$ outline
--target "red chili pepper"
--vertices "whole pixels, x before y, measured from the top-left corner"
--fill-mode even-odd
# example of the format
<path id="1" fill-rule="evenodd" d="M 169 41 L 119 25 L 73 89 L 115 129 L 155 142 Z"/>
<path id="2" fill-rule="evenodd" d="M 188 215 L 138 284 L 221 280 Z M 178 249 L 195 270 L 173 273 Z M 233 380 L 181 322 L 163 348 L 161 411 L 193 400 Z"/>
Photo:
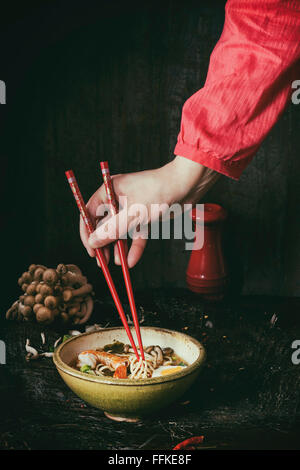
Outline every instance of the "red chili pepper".
<path id="1" fill-rule="evenodd" d="M 200 444 L 203 442 L 204 438 L 204 436 L 196 436 L 185 440 L 178 444 L 172 449 L 175 450 L 195 450 L 194 444 L 195 445 Z"/>

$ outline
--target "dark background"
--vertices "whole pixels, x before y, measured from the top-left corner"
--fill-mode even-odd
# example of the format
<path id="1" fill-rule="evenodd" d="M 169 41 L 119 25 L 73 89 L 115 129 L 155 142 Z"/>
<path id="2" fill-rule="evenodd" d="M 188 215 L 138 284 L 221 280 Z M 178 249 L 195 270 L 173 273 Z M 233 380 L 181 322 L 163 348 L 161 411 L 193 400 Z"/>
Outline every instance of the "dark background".
<path id="1" fill-rule="evenodd" d="M 160 2 L 49 2 L 10 4 L 10 9 L 1 13 L 1 60 L 0 79 L 7 83 L 7 104 L 0 107 L 2 234 L 2 257 L 5 275 L 4 294 L 7 307 L 20 294 L 16 279 L 32 263 L 41 263 L 51 267 L 61 262 L 78 264 L 94 284 L 97 296 L 108 294 L 95 262 L 88 257 L 80 242 L 78 230 L 78 212 L 64 174 L 65 169 L 73 168 L 86 201 L 100 184 L 98 161 L 109 159 L 112 173 L 134 171 L 161 166 L 172 158 L 180 123 L 183 102 L 204 84 L 211 52 L 221 33 L 224 20 L 224 2 L 193 1 L 185 2 L 168 0 Z M 204 201 L 221 203 L 229 212 L 224 241 L 232 279 L 232 291 L 253 294 L 300 296 L 299 276 L 300 272 L 299 172 L 300 168 L 299 106 L 290 105 L 238 183 L 223 176 Z M 189 256 L 182 240 L 158 241 L 149 242 L 141 262 L 131 271 L 135 288 L 176 287 L 185 286 L 185 271 Z M 114 268 L 113 275 L 121 280 L 120 268 Z"/>
<path id="2" fill-rule="evenodd" d="M 46 332 L 46 351 L 64 332 L 64 326 L 53 324 L 48 327 L 30 322 L 8 322 L 0 315 L 0 337 L 7 345 L 7 365 L 0 367 L 0 449 L 169 449 L 182 440 L 193 435 L 205 435 L 204 446 L 220 449 L 299 449 L 299 370 L 291 361 L 292 343 L 299 335 L 299 300 L 300 288 L 298 281 L 300 268 L 299 171 L 299 106 L 290 105 L 238 183 L 223 177 L 204 200 L 222 204 L 228 211 L 224 243 L 231 273 L 231 293 L 253 294 L 226 299 L 220 303 L 205 303 L 195 295 L 180 287 L 185 285 L 185 270 L 189 256 L 182 241 L 150 241 L 141 262 L 132 271 L 139 313 L 143 312 L 143 326 L 160 326 L 185 332 L 201 341 L 207 350 L 207 362 L 198 380 L 182 400 L 160 414 L 137 424 L 113 422 L 75 396 L 60 379 L 50 358 L 27 363 L 24 348 L 27 337 L 38 348 L 41 330 Z M 11 3 L 0 10 L 0 78 L 7 84 L 7 105 L 0 106 L 1 218 L 3 281 L 1 287 L 5 308 L 21 294 L 16 279 L 32 262 L 54 266 L 60 262 L 78 263 L 94 285 L 98 299 L 91 321 L 111 326 L 120 325 L 111 297 L 95 262 L 88 257 L 80 242 L 78 230 L 78 211 L 64 174 L 65 169 L 73 168 L 86 200 L 100 184 L 99 160 L 108 159 L 113 173 L 159 167 L 172 158 L 180 123 L 183 102 L 204 84 L 211 52 L 221 33 L 224 20 L 224 3 L 211 0 L 145 2 L 53 1 Z M 123 283 L 119 266 L 113 272 L 119 292 Z"/>

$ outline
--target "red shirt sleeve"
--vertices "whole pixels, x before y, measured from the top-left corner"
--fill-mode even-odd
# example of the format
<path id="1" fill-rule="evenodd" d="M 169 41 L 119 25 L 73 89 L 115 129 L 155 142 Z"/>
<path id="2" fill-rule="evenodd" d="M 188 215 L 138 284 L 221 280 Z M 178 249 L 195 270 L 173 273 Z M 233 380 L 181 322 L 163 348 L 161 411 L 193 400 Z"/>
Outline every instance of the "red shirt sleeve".
<path id="1" fill-rule="evenodd" d="M 211 56 L 207 77 L 204 87 L 189 98 L 183 105 L 181 127 L 174 153 L 192 160 L 237 180 L 250 162 L 264 139 L 278 119 L 286 104 L 291 98 L 293 80 L 300 79 L 300 0 L 228 0 L 225 11 L 225 20 L 223 32 Z"/>

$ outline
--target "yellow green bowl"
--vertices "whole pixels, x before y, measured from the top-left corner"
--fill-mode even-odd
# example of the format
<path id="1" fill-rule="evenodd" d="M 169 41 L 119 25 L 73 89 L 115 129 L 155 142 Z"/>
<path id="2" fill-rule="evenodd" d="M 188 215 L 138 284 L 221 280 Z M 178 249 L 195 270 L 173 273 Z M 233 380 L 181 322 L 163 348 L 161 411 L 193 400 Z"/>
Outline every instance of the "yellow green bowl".
<path id="1" fill-rule="evenodd" d="M 53 358 L 56 367 L 63 380 L 75 394 L 91 405 L 104 411 L 107 417 L 118 420 L 135 421 L 155 412 L 177 400 L 192 384 L 198 375 L 205 358 L 205 350 L 201 343 L 186 334 L 166 329 L 151 327 L 141 327 L 141 333 L 144 347 L 155 344 L 164 347 L 170 347 L 189 365 L 177 373 L 148 379 L 136 380 L 97 376 L 90 375 L 79 371 L 70 366 L 75 360 L 78 354 L 84 350 L 100 348 L 107 344 L 111 344 L 115 340 L 128 343 L 127 335 L 124 328 L 118 327 L 83 334 L 73 337 L 60 345 L 56 350 Z M 134 328 L 131 328 L 132 334 L 137 345 L 137 340 Z"/>

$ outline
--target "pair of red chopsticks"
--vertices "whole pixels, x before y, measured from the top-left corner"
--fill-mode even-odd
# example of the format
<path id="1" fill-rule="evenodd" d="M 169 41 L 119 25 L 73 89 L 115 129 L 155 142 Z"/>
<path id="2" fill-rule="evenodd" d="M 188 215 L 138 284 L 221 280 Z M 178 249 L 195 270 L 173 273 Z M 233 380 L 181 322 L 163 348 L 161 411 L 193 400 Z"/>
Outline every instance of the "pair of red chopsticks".
<path id="1" fill-rule="evenodd" d="M 137 312 L 132 287 L 125 251 L 124 240 L 118 240 L 117 243 L 124 278 L 130 306 L 139 346 L 142 358 L 144 361 L 144 353 Z M 130 330 L 123 308 L 113 281 L 102 249 L 96 249 L 95 252 L 116 306 L 132 347 L 138 360 L 140 359 L 139 355 Z M 94 232 L 95 228 L 87 209 L 77 183 L 76 179 L 72 170 L 70 170 L 65 172 L 81 215 L 90 236 Z M 110 210 L 112 215 L 116 215 L 118 211 L 116 200 L 109 169 L 108 162 L 101 162 L 100 165 L 106 192 L 109 202 Z"/>

